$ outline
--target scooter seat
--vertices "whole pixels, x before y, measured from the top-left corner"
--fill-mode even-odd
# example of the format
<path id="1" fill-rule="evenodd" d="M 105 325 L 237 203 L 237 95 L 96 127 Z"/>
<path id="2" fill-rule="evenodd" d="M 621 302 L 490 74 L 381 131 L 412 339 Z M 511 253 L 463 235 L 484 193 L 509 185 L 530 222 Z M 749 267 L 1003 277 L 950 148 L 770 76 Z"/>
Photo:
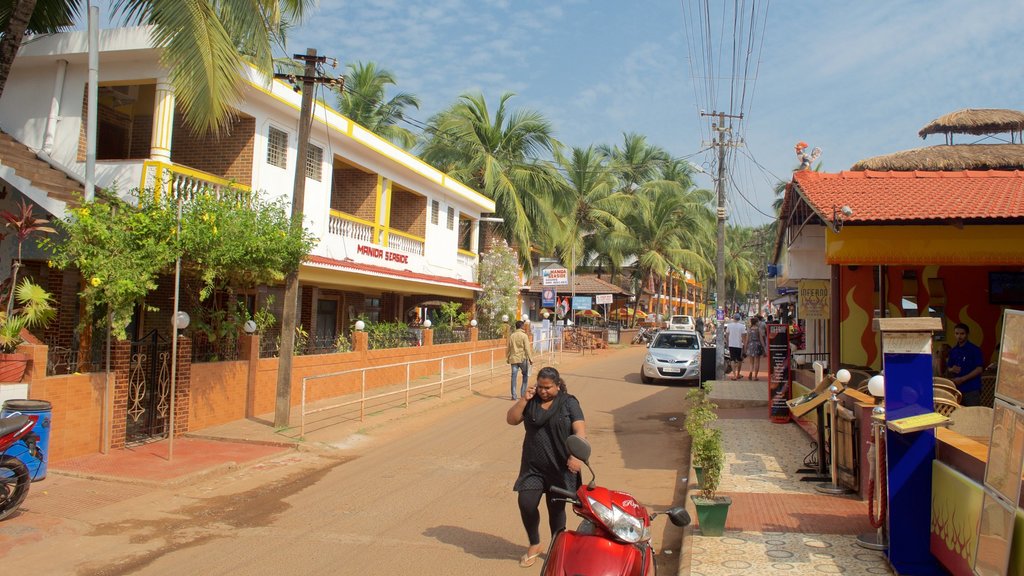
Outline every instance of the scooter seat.
<path id="1" fill-rule="evenodd" d="M 17 431 L 22 428 L 30 421 L 28 417 L 22 415 L 0 418 L 0 437 L 6 436 L 6 435 Z"/>

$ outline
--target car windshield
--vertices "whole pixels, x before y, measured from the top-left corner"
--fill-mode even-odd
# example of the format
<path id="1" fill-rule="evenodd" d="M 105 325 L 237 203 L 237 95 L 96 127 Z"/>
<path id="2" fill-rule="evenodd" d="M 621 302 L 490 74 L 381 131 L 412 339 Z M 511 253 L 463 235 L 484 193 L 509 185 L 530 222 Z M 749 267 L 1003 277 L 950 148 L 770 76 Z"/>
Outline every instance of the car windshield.
<path id="1" fill-rule="evenodd" d="M 690 320 L 689 316 L 673 316 L 671 319 L 671 323 L 678 324 L 689 324 Z"/>
<path id="2" fill-rule="evenodd" d="M 698 345 L 697 336 L 690 334 L 661 334 L 656 339 L 652 347 L 662 349 L 673 349 L 698 350 Z"/>

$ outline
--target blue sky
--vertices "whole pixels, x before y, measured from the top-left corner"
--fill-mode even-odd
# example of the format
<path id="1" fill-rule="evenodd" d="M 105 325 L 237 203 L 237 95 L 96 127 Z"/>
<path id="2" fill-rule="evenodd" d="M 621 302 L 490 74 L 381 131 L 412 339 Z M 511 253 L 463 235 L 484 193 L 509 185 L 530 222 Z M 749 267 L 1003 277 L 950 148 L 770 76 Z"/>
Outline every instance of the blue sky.
<path id="1" fill-rule="evenodd" d="M 671 152 L 710 168 L 710 152 L 697 154 L 709 137 L 708 122 L 700 118 L 698 109 L 710 103 L 696 101 L 683 14 L 701 4 L 695 0 L 323 0 L 305 24 L 290 32 L 289 52 L 303 52 L 307 46 L 344 61 L 374 61 L 395 74 L 401 89 L 418 94 L 423 106 L 410 116 L 423 121 L 467 91 L 482 91 L 491 103 L 504 91 L 516 92 L 512 105 L 540 110 L 551 120 L 560 141 L 571 146 L 619 142 L 623 132 L 639 132 Z M 941 137 L 921 141 L 916 132 L 935 117 L 967 106 L 1023 109 L 1021 88 L 1024 75 L 1018 36 L 1024 22 L 1024 4 L 1020 0 L 860 2 L 775 2 L 769 7 L 759 68 L 743 132 L 745 147 L 731 161 L 735 184 L 751 202 L 731 195 L 730 218 L 741 225 L 764 222 L 772 199 L 770 173 L 787 178 L 796 162 L 792 147 L 800 139 L 823 149 L 822 162 L 826 172 L 847 169 L 860 158 L 942 142 Z M 700 176 L 697 183 L 710 188 L 711 181 Z M 721 26 L 721 14 L 712 12 L 713 22 Z M 730 3 L 711 2 L 714 11 Z"/>

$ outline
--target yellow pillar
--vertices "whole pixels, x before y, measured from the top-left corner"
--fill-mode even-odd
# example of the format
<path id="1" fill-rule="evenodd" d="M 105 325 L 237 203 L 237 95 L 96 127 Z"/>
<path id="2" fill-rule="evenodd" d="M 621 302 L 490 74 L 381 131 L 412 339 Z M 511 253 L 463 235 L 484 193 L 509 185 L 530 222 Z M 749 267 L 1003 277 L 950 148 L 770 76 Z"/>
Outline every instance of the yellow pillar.
<path id="1" fill-rule="evenodd" d="M 167 78 L 162 78 L 157 81 L 155 95 L 150 157 L 154 160 L 170 163 L 171 159 L 171 146 L 173 131 L 175 100 L 173 89 Z"/>

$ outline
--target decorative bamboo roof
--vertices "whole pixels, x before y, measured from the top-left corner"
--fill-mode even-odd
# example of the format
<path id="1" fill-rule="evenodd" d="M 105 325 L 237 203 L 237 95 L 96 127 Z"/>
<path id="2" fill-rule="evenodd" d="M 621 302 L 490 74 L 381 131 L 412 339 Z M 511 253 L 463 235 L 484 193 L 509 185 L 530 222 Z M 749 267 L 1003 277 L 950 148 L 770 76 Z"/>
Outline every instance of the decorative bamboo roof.
<path id="1" fill-rule="evenodd" d="M 1024 170 L 1024 144 L 962 144 L 960 145 L 941 145 L 914 149 L 868 158 L 855 163 L 850 170 L 856 171 L 870 170 L 879 171 L 951 171 L 974 170 Z"/>
<path id="2" fill-rule="evenodd" d="M 1024 130 L 1024 112 L 1006 109 L 972 109 L 968 108 L 947 114 L 934 120 L 919 131 L 919 136 L 923 138 L 931 134 L 949 134 L 956 133 L 976 135 L 984 135 L 1009 132 L 1019 132 Z"/>

